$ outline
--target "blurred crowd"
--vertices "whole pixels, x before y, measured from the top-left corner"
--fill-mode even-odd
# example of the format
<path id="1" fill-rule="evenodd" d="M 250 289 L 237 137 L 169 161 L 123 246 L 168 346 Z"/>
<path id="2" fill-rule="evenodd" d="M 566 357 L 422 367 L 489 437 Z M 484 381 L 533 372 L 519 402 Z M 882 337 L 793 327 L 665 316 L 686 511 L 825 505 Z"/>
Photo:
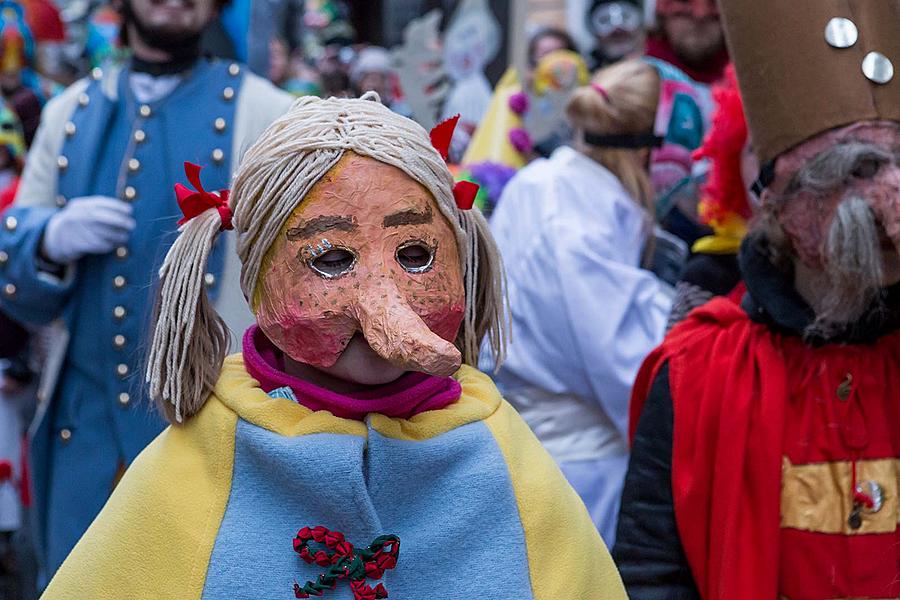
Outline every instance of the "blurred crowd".
<path id="1" fill-rule="evenodd" d="M 486 215 L 506 266 L 512 338 L 504 365 L 481 364 L 560 466 L 611 549 L 623 531 L 619 517 L 630 457 L 631 395 L 641 364 L 674 325 L 718 295 L 740 303 L 746 289 L 739 266 L 741 244 L 761 204 L 753 184 L 763 168 L 752 146 L 716 0 L 595 0 L 587 2 L 581 31 L 529 26 L 525 57 L 515 57 L 501 77 L 489 78 L 484 70 L 498 56 L 503 30 L 486 1 L 465 0 L 453 15 L 432 11 L 409 22 L 401 42 L 391 49 L 364 43 L 353 26 L 352 3 L 339 0 L 111 0 L 0 0 L 0 221 L 0 268 L 11 274 L 0 292 L 0 596 L 30 600 L 45 585 L 102 506 L 130 462 L 166 424 L 140 405 L 153 288 L 175 228 L 174 203 L 148 209 L 145 198 L 171 197 L 185 160 L 211 166 L 203 175 L 207 189 L 227 188 L 240 154 L 297 96 L 356 97 L 373 90 L 383 104 L 429 129 L 446 118 L 459 118 L 447 153 L 454 177 L 480 185 L 474 204 Z M 228 312 L 240 298 L 237 272 L 220 245 L 213 249 L 204 284 L 232 331 L 241 332 L 248 315 Z M 635 542 L 631 535 L 615 557 L 635 569 L 646 556 L 629 554 Z"/>
<path id="2" fill-rule="evenodd" d="M 46 103 L 81 85 L 78 103 L 84 107 L 94 96 L 79 81 L 105 81 L 110 68 L 135 62 L 158 83 L 168 75 L 184 73 L 177 64 L 196 61 L 195 53 L 241 64 L 292 96 L 356 97 L 372 89 L 384 104 L 428 127 L 454 113 L 462 116 L 449 152 L 457 176 L 481 184 L 477 205 L 488 215 L 496 209 L 495 232 L 510 267 L 510 289 L 517 339 L 508 362 L 496 379 L 580 491 L 609 546 L 613 543 L 618 500 L 627 460 L 625 437 L 628 392 L 641 358 L 661 339 L 677 281 L 690 254 L 689 245 L 713 232 L 698 216 L 698 174 L 690 155 L 700 144 L 713 106 L 708 85 L 722 79 L 728 57 L 714 1 L 660 0 L 654 11 L 634 0 L 595 0 L 584 16 L 588 42 L 555 28 L 533 28 L 520 71 L 511 66 L 493 87 L 483 69 L 497 55 L 500 27 L 486 3 L 466 2 L 454 16 L 428 13 L 409 25 L 402 44 L 391 49 L 360 43 L 351 23 L 349 4 L 338 0 L 216 3 L 209 23 L 179 38 L 177 31 L 149 25 L 141 11 L 183 1 L 3 0 L 0 10 L 0 213 L 13 203 Z M 29 449 L 29 423 L 39 423 L 55 389 L 38 383 L 49 368 L 71 384 L 74 361 L 53 351 L 60 342 L 46 326 L 24 325 L 26 313 L 1 311 L 0 462 L 0 597 L 33 598 L 36 581 L 45 582 L 106 498 L 107 484 L 59 549 L 45 531 L 68 516 L 52 517 L 62 501 L 39 497 L 57 489 L 61 454 Z M 585 313 L 583 337 L 603 340 L 616 330 L 621 339 L 565 354 L 554 367 L 533 345 L 548 332 L 569 330 L 566 322 L 528 322 L 527 315 L 562 301 L 560 297 L 532 293 L 518 275 L 519 253 L 531 253 L 516 240 L 546 237 L 544 217 L 535 212 L 532 231 L 523 195 L 541 194 L 545 208 L 569 228 L 558 236 L 610 248 L 605 260 L 621 263 L 620 286 L 609 298 L 619 316 L 611 320 Z M 87 169 L 75 156 L 52 155 L 51 162 L 61 161 L 50 206 L 115 212 L 121 199 L 131 202 L 137 193 L 134 184 L 101 193 L 98 184 L 66 193 L 62 173 Z M 591 179 L 591 147 L 576 144 L 576 131 L 636 126 L 654 130 L 653 144 L 626 140 L 617 159 L 599 158 L 621 182 Z M 126 245 L 107 241 L 77 249 L 48 247 L 45 238 L 41 251 L 54 274 L 65 278 L 65 261 L 107 250 L 124 256 Z M 72 218 L 61 224 L 70 232 L 80 226 L 106 240 L 125 238 L 134 217 L 130 209 L 103 226 Z M 571 200 L 599 185 L 621 200 L 620 213 L 593 214 L 589 196 L 580 210 Z M 571 299 L 596 295 L 599 282 L 566 275 L 547 284 Z M 55 406 L 50 434 L 71 449 L 73 437 L 87 436 L 88 423 L 69 426 Z M 84 123 L 46 118 L 44 128 L 62 127 L 65 140 L 79 140 Z M 589 219 L 612 220 L 622 235 L 620 242 L 602 236 L 602 226 L 575 233 Z M 150 114 L 156 92 L 140 97 L 137 79 L 130 81 L 143 118 Z M 117 478 L 143 444 L 112 459 Z M 620 94 L 642 114 L 611 110 L 610 103 Z M 522 378 L 533 362 L 543 363 L 549 378 Z M 572 187 L 566 203 L 553 202 L 557 181 Z M 622 70 L 608 70 L 589 87 L 590 73 L 624 61 Z M 38 143 L 59 148 L 60 136 L 46 130 Z M 125 407 L 134 391 L 107 391 Z M 130 172 L 151 161 L 135 154 L 127 163 Z M 135 437 L 149 440 L 162 426 L 154 423 Z M 46 323 L 66 313 L 49 309 L 36 320 Z M 117 331 L 113 342 L 118 350 L 132 342 Z M 118 300 L 114 318 L 122 321 L 126 303 Z M 91 148 L 77 151 L 101 159 L 104 151 Z M 116 358 L 119 379 L 130 365 Z M 571 336 L 553 342 L 571 348 Z M 43 460 L 36 476 L 27 466 Z M 6 285 L 7 300 L 13 300 L 16 290 Z M 136 51 L 140 47 L 159 48 L 161 53 Z M 46 177 L 35 165 L 32 178 Z M 28 181 L 26 195 L 37 189 Z"/>

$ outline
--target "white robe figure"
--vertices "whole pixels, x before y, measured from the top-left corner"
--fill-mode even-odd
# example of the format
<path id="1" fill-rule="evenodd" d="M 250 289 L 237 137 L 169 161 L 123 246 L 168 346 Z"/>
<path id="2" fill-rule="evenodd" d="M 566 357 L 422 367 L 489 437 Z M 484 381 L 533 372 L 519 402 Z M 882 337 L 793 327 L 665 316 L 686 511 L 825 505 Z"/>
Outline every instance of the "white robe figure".
<path id="1" fill-rule="evenodd" d="M 463 0 L 451 20 L 444 37 L 444 69 L 453 82 L 442 110 L 447 118 L 459 113 L 461 127 L 457 129 L 458 134 L 469 136 L 480 123 L 491 101 L 492 87 L 484 73 L 484 69 L 496 55 L 499 50 L 502 33 L 498 22 L 486 0 Z"/>
<path id="2" fill-rule="evenodd" d="M 628 453 L 627 432 L 630 389 L 642 360 L 662 339 L 671 305 L 670 292 L 651 272 L 639 268 L 647 236 L 646 215 L 612 173 L 594 160 L 568 147 L 560 147 L 547 159 L 537 159 L 517 173 L 504 190 L 490 224 L 506 266 L 513 327 L 508 358 L 496 377 L 499 387 L 532 428 L 586 504 L 605 542 L 612 547 Z"/>

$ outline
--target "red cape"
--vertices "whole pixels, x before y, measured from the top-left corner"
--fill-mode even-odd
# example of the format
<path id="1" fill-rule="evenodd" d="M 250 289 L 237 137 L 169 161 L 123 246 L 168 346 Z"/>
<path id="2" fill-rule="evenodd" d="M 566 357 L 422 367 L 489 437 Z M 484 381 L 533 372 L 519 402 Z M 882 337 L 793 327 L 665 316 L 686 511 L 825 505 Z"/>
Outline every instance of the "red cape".
<path id="1" fill-rule="evenodd" d="M 662 365 L 668 363 L 674 415 L 672 470 L 672 488 L 676 521 L 681 541 L 701 597 L 705 600 L 754 600 L 777 597 L 779 568 L 780 496 L 784 422 L 788 400 L 787 377 L 779 336 L 762 325 L 751 322 L 740 306 L 725 298 L 717 298 L 691 313 L 646 360 L 638 375 L 631 400 L 631 439 L 649 391 Z"/>

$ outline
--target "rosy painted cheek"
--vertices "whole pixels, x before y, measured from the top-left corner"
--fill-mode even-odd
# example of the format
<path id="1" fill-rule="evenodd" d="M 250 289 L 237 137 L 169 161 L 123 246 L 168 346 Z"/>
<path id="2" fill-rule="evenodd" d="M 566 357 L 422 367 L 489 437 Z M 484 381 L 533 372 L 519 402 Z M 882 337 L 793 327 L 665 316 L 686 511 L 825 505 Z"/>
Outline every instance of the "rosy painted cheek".
<path id="1" fill-rule="evenodd" d="M 335 322 L 326 327 L 318 320 L 298 319 L 290 323 L 269 324 L 260 319 L 259 325 L 268 338 L 281 350 L 295 361 L 323 368 L 332 366 L 340 357 L 355 332 L 355 327 L 342 327 Z"/>
<path id="2" fill-rule="evenodd" d="M 435 271 L 425 274 L 421 279 L 404 277 L 401 281 L 400 291 L 416 314 L 423 320 L 430 330 L 447 341 L 454 342 L 462 322 L 465 309 L 465 298 L 462 286 L 462 278 L 457 274 L 451 274 L 449 269 L 457 269 L 458 262 L 453 260 L 448 270 L 437 266 Z"/>
<path id="3" fill-rule="evenodd" d="M 257 315 L 259 325 L 268 338 L 280 349 L 296 361 L 320 367 L 330 367 L 337 361 L 357 329 L 355 321 L 346 315 L 344 307 L 337 306 L 338 295 L 323 289 L 300 294 L 296 289 L 291 293 L 279 293 L 266 297 L 261 305 Z"/>
<path id="4" fill-rule="evenodd" d="M 431 311 L 424 314 L 417 312 L 429 328 L 432 331 L 442 338 L 453 343 L 457 336 L 464 317 L 464 304 L 459 303 L 457 304 L 452 304 L 441 307 L 434 307 Z"/>

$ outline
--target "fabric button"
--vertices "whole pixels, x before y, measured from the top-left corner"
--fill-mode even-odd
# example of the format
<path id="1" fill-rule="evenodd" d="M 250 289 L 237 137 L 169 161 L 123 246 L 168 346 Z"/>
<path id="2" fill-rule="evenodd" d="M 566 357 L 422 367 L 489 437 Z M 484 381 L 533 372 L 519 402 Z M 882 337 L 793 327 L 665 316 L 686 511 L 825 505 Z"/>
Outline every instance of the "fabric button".
<path id="1" fill-rule="evenodd" d="M 124 196 L 125 200 L 132 201 L 136 198 L 137 194 L 136 188 L 132 186 L 127 186 L 124 190 Z"/>
<path id="2" fill-rule="evenodd" d="M 152 114 L 152 110 L 150 106 L 145 104 L 140 106 L 139 111 L 140 116 L 144 118 L 149 118 Z"/>
<path id="3" fill-rule="evenodd" d="M 126 344 L 126 339 L 124 335 L 118 334 L 113 337 L 113 346 L 117 349 L 122 349 Z"/>
<path id="4" fill-rule="evenodd" d="M 210 273 L 206 273 L 204 276 L 204 283 L 207 287 L 211 287 L 215 285 L 216 281 L 216 278 L 214 274 Z"/>
<path id="5" fill-rule="evenodd" d="M 141 164 L 139 160 L 135 158 L 131 158 L 128 162 L 128 170 L 133 173 L 139 170 Z"/>
<path id="6" fill-rule="evenodd" d="M 126 309 L 122 306 L 116 306 L 113 310 L 113 316 L 115 320 L 121 321 L 126 317 L 127 313 Z"/>
<path id="7" fill-rule="evenodd" d="M 127 282 L 126 278 L 122 275 L 118 275 L 113 278 L 113 287 L 118 290 L 120 290 L 126 286 Z"/>
<path id="8" fill-rule="evenodd" d="M 17 293 L 17 289 L 15 285 L 11 283 L 7 283 L 4 287 L 4 295 L 9 298 L 13 298 Z"/>
<path id="9" fill-rule="evenodd" d="M 129 368 L 127 364 L 121 363 L 116 366 L 116 372 L 119 378 L 126 378 L 129 372 Z"/>
<path id="10" fill-rule="evenodd" d="M 90 100 L 89 96 L 85 93 L 81 93 L 78 98 L 78 103 L 81 107 L 85 107 L 89 105 Z"/>
<path id="11" fill-rule="evenodd" d="M 6 230 L 10 231 L 14 231 L 17 227 L 18 223 L 16 217 L 12 216 L 8 216 L 4 221 L 4 226 Z"/>
<path id="12" fill-rule="evenodd" d="M 72 432 L 69 428 L 65 428 L 59 431 L 59 436 L 62 442 L 67 443 L 71 440 L 72 436 Z"/>
<path id="13" fill-rule="evenodd" d="M 98 67 L 96 67 L 91 70 L 91 76 L 95 81 L 101 79 L 103 74 L 102 69 Z"/>
<path id="14" fill-rule="evenodd" d="M 135 142 L 139 143 L 143 143 L 146 139 L 146 134 L 143 130 L 139 129 L 134 132 L 133 137 Z"/>
<path id="15" fill-rule="evenodd" d="M 5 265 L 8 261 L 9 257 L 7 253 L 4 251 L 0 251 L 0 265 Z"/>
<path id="16" fill-rule="evenodd" d="M 65 134 L 70 137 L 76 133 L 76 125 L 70 121 L 65 123 L 64 128 Z"/>
<path id="17" fill-rule="evenodd" d="M 120 246 L 115 249 L 115 257 L 121 260 L 127 258 L 129 254 L 128 248 L 124 246 Z"/>
<path id="18" fill-rule="evenodd" d="M 119 404 L 123 407 L 127 407 L 130 403 L 130 396 L 127 392 L 123 392 L 118 395 L 118 400 Z"/>
<path id="19" fill-rule="evenodd" d="M 235 94 L 235 92 L 233 88 L 229 86 L 229 87 L 224 88 L 222 95 L 223 99 L 227 101 L 229 101 L 233 99 Z"/>
<path id="20" fill-rule="evenodd" d="M 66 170 L 69 164 L 68 158 L 62 155 L 57 158 L 57 164 L 58 168 L 62 171 Z"/>
<path id="21" fill-rule="evenodd" d="M 214 123 L 214 127 L 215 131 L 220 133 L 225 131 L 227 124 L 224 118 L 220 117 L 215 119 Z"/>
<path id="22" fill-rule="evenodd" d="M 57 207 L 61 208 L 65 206 L 67 202 L 66 198 L 62 195 L 58 195 L 55 202 Z"/>
<path id="23" fill-rule="evenodd" d="M 231 76 L 235 77 L 240 74 L 240 66 L 236 63 L 231 63 L 228 68 L 228 71 Z"/>
<path id="24" fill-rule="evenodd" d="M 224 152 L 221 148 L 217 148 L 212 151 L 212 160 L 217 164 L 222 162 L 224 158 Z"/>

